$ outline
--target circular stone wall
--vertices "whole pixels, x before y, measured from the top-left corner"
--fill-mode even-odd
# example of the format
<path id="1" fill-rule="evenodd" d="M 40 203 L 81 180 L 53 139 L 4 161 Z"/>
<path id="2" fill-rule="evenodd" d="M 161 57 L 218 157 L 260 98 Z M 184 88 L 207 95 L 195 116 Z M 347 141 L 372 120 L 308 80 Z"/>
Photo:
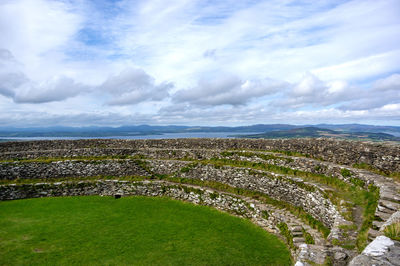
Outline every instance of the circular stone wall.
<path id="1" fill-rule="evenodd" d="M 164 196 L 197 204 L 210 206 L 250 220 L 255 224 L 285 240 L 294 259 L 301 263 L 345 265 L 376 237 L 384 234 L 384 227 L 400 209 L 400 184 L 395 180 L 400 180 L 400 145 L 394 145 L 325 139 L 255 140 L 231 139 L 179 139 L 175 140 L 86 140 L 64 141 L 38 141 L 0 144 L 0 200 L 8 200 L 41 197 L 88 195 L 128 196 L 132 195 L 155 196 Z"/>

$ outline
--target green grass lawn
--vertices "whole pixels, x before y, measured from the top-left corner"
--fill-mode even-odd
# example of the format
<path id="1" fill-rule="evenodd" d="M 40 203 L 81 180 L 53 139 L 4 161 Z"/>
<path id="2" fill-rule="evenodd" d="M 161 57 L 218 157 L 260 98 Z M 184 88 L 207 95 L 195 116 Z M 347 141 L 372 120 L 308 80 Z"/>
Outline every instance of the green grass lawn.
<path id="1" fill-rule="evenodd" d="M 247 221 L 204 206 L 198 206 L 165 198 L 127 197 L 116 200 L 110 197 L 89 196 L 79 197 L 42 198 L 0 202 L 0 265 L 7 265 L 133 265 L 291 265 L 289 252 L 285 245 L 273 235 L 269 234 Z"/>

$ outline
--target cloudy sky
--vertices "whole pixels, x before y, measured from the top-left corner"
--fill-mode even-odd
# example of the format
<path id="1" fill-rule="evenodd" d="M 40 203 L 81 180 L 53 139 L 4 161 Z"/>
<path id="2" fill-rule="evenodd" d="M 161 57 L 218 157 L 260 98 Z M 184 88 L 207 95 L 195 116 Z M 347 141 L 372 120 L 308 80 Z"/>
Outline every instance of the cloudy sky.
<path id="1" fill-rule="evenodd" d="M 105 125 L 110 126 L 143 124 L 160 125 L 172 124 L 183 125 L 246 125 L 260 123 L 286 123 L 299 124 L 332 123 L 359 123 L 400 126 L 400 0 L 321 1 L 258 0 L 167 0 L 0 0 L 0 126 L 48 126 L 61 125 L 70 126 Z"/>

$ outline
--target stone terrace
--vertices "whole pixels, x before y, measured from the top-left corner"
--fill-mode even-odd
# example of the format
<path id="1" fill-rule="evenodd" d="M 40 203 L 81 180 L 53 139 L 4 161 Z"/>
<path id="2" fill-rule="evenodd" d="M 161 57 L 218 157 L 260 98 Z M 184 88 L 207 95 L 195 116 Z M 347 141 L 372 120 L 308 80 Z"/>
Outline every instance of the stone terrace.
<path id="1" fill-rule="evenodd" d="M 295 260 L 305 265 L 314 263 L 321 264 L 331 262 L 335 265 L 346 265 L 361 252 L 364 247 L 377 236 L 383 236 L 383 230 L 388 224 L 398 222 L 400 203 L 400 184 L 396 181 L 400 172 L 400 146 L 391 144 L 362 142 L 327 139 L 289 139 L 267 140 L 231 139 L 175 139 L 171 140 L 90 140 L 14 142 L 0 143 L 0 200 L 36 197 L 71 195 L 134 195 L 165 196 L 214 207 L 251 220 L 266 230 L 279 236 L 287 243 Z M 387 256 L 394 257 L 389 251 L 377 259 L 388 261 Z M 393 259 L 384 265 L 397 265 Z M 363 264 L 369 257 L 362 255 Z M 376 261 L 376 257 L 369 261 Z"/>

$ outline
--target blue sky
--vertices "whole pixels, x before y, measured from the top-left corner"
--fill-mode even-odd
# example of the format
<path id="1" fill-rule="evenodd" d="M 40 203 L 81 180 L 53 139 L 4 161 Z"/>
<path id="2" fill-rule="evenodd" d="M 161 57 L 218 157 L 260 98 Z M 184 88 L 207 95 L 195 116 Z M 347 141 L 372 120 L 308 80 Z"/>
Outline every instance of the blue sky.
<path id="1" fill-rule="evenodd" d="M 400 126 L 400 4 L 399 0 L 363 1 L 261 1 L 129 0 L 1 0 L 0 5 L 0 124 L 4 126 L 77 126 L 96 125 L 113 126 L 139 124 L 163 125 L 170 124 L 193 125 L 243 125 L 263 123 L 315 124 L 320 123 L 361 123 Z"/>

